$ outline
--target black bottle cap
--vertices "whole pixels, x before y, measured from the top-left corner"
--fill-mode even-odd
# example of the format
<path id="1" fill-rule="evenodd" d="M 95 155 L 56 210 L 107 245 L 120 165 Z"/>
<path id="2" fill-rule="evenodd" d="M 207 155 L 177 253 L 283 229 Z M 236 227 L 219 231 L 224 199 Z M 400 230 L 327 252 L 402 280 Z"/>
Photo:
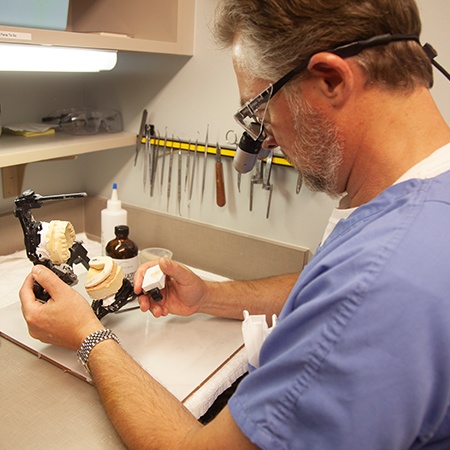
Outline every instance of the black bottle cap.
<path id="1" fill-rule="evenodd" d="M 117 225 L 114 230 L 116 236 L 128 236 L 129 232 L 129 227 L 126 225 Z"/>

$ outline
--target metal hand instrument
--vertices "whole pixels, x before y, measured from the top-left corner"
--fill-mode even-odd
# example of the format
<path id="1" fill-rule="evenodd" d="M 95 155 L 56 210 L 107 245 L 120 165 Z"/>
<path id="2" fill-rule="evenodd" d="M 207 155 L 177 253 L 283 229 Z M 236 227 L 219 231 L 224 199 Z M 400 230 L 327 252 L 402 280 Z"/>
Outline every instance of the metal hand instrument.
<path id="1" fill-rule="evenodd" d="M 219 145 L 217 142 L 216 147 L 216 202 L 219 207 L 223 207 L 226 203 L 223 168 L 221 157 L 221 150 Z"/>
<path id="2" fill-rule="evenodd" d="M 187 192 L 189 191 L 190 181 L 190 156 L 191 140 L 189 140 L 188 145 L 187 157 L 186 166 L 185 182 L 184 187 L 184 191 Z"/>
<path id="3" fill-rule="evenodd" d="M 301 190 L 303 181 L 303 177 L 301 173 L 299 171 L 296 186 L 296 194 L 299 194 Z"/>
<path id="4" fill-rule="evenodd" d="M 179 216 L 181 217 L 181 201 L 182 181 L 182 156 L 181 143 L 178 152 L 178 175 L 177 196 L 177 207 Z"/>
<path id="5" fill-rule="evenodd" d="M 148 113 L 146 109 L 144 109 L 143 112 L 138 136 L 137 137 L 135 155 L 134 164 L 136 167 L 138 155 L 142 145 L 142 140 L 144 136 L 145 132 L 145 127 Z"/>
<path id="6" fill-rule="evenodd" d="M 149 190 L 150 194 L 151 194 L 153 183 L 153 178 L 154 162 L 155 164 L 154 157 L 154 140 L 152 144 L 152 140 L 155 136 L 155 130 L 154 125 L 149 125 L 146 135 L 146 141 L 149 147 L 148 152 L 148 159 L 149 167 L 148 165 L 149 186 L 150 184 Z"/>
<path id="7" fill-rule="evenodd" d="M 159 130 L 156 134 L 156 136 L 153 132 L 154 136 L 154 142 L 152 146 L 152 161 L 151 168 L 150 189 L 150 195 L 152 198 L 154 191 L 155 179 L 157 171 L 158 156 L 159 150 L 159 143 L 160 137 Z"/>
<path id="8" fill-rule="evenodd" d="M 162 193 L 162 192 L 164 177 L 165 160 L 167 151 L 167 126 L 165 129 L 165 134 L 163 148 L 163 155 L 161 171 L 160 189 L 160 193 Z"/>
<path id="9" fill-rule="evenodd" d="M 192 168 L 191 177 L 191 182 L 189 191 L 188 202 L 188 208 L 190 208 L 190 204 L 192 196 L 193 190 L 194 180 L 197 162 L 198 156 L 198 140 L 197 138 L 195 145 L 194 156 Z"/>
<path id="10" fill-rule="evenodd" d="M 204 163 L 203 168 L 202 187 L 201 198 L 201 202 L 203 202 L 204 192 L 205 188 L 206 174 L 207 156 L 208 150 L 208 139 L 209 125 L 208 123 L 207 128 L 204 150 Z"/>
<path id="11" fill-rule="evenodd" d="M 255 170 L 254 173 L 251 178 L 250 193 L 250 211 L 252 211 L 253 207 L 254 185 L 257 184 L 262 184 L 263 182 L 263 173 L 262 160 L 258 159 L 255 166 Z"/>
<path id="12" fill-rule="evenodd" d="M 273 156 L 273 151 L 270 151 L 270 152 L 266 160 L 263 176 L 263 181 L 262 188 L 269 191 L 269 195 L 266 213 L 266 217 L 268 220 L 270 212 L 271 202 L 273 191 L 273 185 L 270 181 L 272 168 Z"/>
<path id="13" fill-rule="evenodd" d="M 147 176 L 149 168 L 149 164 L 150 144 L 150 126 L 147 124 L 145 124 L 144 131 L 145 142 L 144 147 L 144 153 L 145 151 L 144 158 L 143 183 L 144 189 L 145 192 L 147 181 Z"/>
<path id="14" fill-rule="evenodd" d="M 238 148 L 238 141 L 236 132 L 234 130 L 230 129 L 231 130 L 228 130 L 225 137 L 228 144 L 236 146 L 235 147 L 236 152 Z M 239 172 L 237 172 L 237 184 L 239 194 L 241 191 L 240 187 L 241 185 L 241 175 L 243 175 Z"/>
<path id="15" fill-rule="evenodd" d="M 167 195 L 167 212 L 169 208 L 169 204 L 171 189 L 171 185 L 172 171 L 173 165 L 174 139 L 172 135 L 172 144 L 170 149 L 169 168 L 168 178 Z"/>

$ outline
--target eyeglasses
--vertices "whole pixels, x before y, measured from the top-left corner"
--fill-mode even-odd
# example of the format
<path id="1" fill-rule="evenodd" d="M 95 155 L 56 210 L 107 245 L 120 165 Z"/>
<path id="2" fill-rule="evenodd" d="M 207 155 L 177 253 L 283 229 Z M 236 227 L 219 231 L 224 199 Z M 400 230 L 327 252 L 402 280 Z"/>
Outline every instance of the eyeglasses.
<path id="1" fill-rule="evenodd" d="M 76 135 L 90 135 L 97 134 L 102 129 L 107 132 L 112 133 L 122 131 L 122 120 L 121 113 L 116 110 L 110 110 L 104 109 L 100 110 L 90 109 L 73 109 L 61 110 L 43 118 L 43 122 L 52 123 L 59 125 L 59 129 L 69 134 Z"/>
<path id="2" fill-rule="evenodd" d="M 261 141 L 265 139 L 264 126 L 264 119 L 267 111 L 269 100 L 290 80 L 307 68 L 310 60 L 313 55 L 301 61 L 297 66 L 274 83 L 269 85 L 266 89 L 244 104 L 237 112 L 234 116 L 235 119 L 253 139 Z M 335 47 L 324 52 L 332 53 L 343 58 L 354 56 L 363 50 L 372 47 L 382 45 L 386 45 L 390 42 L 412 40 L 420 43 L 418 36 L 412 35 L 396 35 L 387 34 L 377 36 L 364 40 L 357 41 Z"/>

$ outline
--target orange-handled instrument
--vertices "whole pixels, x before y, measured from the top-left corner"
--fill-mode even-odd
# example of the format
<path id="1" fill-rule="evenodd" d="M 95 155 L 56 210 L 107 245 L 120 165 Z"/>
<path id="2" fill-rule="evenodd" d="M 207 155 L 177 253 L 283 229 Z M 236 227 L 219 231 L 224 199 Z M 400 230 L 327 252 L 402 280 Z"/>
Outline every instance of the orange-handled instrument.
<path id="1" fill-rule="evenodd" d="M 216 144 L 216 166 L 215 164 L 216 170 L 216 202 L 219 207 L 223 207 L 226 203 L 225 189 L 224 184 L 224 180 L 223 167 L 221 159 L 221 150 L 219 144 Z"/>

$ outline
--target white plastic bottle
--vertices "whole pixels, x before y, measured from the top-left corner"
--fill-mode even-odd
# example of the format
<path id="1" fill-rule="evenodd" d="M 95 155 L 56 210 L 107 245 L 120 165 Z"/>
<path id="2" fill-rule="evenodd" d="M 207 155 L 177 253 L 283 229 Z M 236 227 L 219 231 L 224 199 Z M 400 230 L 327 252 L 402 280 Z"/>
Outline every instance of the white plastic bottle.
<path id="1" fill-rule="evenodd" d="M 127 211 L 122 208 L 122 204 L 118 197 L 117 184 L 113 182 L 111 198 L 107 202 L 107 207 L 101 211 L 101 237 L 102 255 L 106 254 L 105 248 L 108 242 L 115 238 L 115 234 L 114 230 L 117 225 L 127 225 Z"/>

